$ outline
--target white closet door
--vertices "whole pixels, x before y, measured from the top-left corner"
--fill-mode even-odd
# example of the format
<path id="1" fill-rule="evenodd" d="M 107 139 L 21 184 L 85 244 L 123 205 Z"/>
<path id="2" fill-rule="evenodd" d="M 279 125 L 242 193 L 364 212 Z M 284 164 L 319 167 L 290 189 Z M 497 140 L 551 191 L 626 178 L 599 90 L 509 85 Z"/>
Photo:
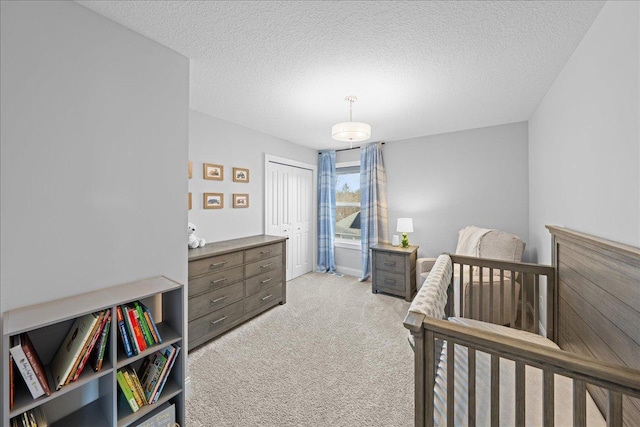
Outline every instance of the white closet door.
<path id="1" fill-rule="evenodd" d="M 310 223 L 312 216 L 312 170 L 295 167 L 269 161 L 267 171 L 267 193 L 265 198 L 267 234 L 279 236 L 287 236 L 287 280 L 290 280 L 312 270 L 313 262 L 311 258 L 313 254 Z"/>

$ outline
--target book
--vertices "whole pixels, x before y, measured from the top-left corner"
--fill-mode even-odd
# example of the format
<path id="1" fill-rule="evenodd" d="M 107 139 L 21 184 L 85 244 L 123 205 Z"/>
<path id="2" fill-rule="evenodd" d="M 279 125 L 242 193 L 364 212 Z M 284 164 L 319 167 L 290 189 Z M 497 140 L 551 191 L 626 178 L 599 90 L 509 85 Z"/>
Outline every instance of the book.
<path id="1" fill-rule="evenodd" d="M 122 308 L 126 323 L 128 324 L 132 338 L 132 341 L 137 349 L 138 353 L 144 351 L 147 347 L 140 328 L 135 316 L 134 311 L 125 305 L 123 305 Z"/>
<path id="2" fill-rule="evenodd" d="M 59 390 L 64 384 L 71 371 L 75 365 L 93 330 L 98 320 L 99 313 L 91 313 L 75 319 L 66 336 L 52 360 L 51 365 L 51 370 L 56 390 Z"/>
<path id="3" fill-rule="evenodd" d="M 11 427 L 48 427 L 48 422 L 44 412 L 40 406 L 35 408 L 27 411 L 11 419 Z"/>
<path id="4" fill-rule="evenodd" d="M 125 352 L 127 357 L 131 357 L 138 353 L 134 351 L 133 345 L 131 342 L 131 338 L 128 332 L 128 328 L 125 322 L 121 307 L 117 305 L 116 309 L 118 328 Z"/>
<path id="5" fill-rule="evenodd" d="M 103 331 L 110 317 L 110 309 L 108 309 L 102 314 L 102 318 L 100 322 L 93 333 L 91 340 L 85 352 L 80 361 L 71 381 L 74 382 L 79 378 L 91 354 L 99 339 L 102 335 L 102 331 Z"/>
<path id="6" fill-rule="evenodd" d="M 162 372 L 168 361 L 173 351 L 172 346 L 167 346 L 167 347 L 148 356 L 148 362 L 145 366 L 145 371 L 144 371 L 141 379 L 143 388 L 148 402 L 152 402 L 153 393 L 156 389 L 160 381 Z"/>
<path id="7" fill-rule="evenodd" d="M 101 370 L 108 341 L 109 334 L 111 323 L 111 314 L 109 314 L 107 322 L 97 343 L 94 349 L 91 360 L 91 364 L 95 372 L 99 372 Z"/>
<path id="8" fill-rule="evenodd" d="M 140 409 L 126 380 L 121 370 L 118 370 L 116 375 L 118 384 L 120 389 L 131 409 L 134 413 Z"/>
<path id="9" fill-rule="evenodd" d="M 82 349 L 69 374 L 64 383 L 66 385 L 73 381 L 77 379 L 76 375 L 81 366 L 84 367 L 83 361 L 87 355 L 87 353 L 92 345 L 95 345 L 95 341 L 97 340 L 98 332 L 105 319 L 105 311 L 103 310 L 99 312 L 98 318 L 89 335 Z"/>
<path id="10" fill-rule="evenodd" d="M 136 312 L 137 319 L 141 327 L 147 346 L 147 347 L 154 346 L 155 342 L 152 335 L 150 330 L 150 326 L 144 315 L 144 312 L 139 302 L 135 301 L 133 304 Z"/>
<path id="11" fill-rule="evenodd" d="M 162 339 L 159 332 L 150 310 L 144 304 L 140 303 L 141 307 L 142 307 L 146 317 L 148 318 L 148 322 L 151 326 L 151 330 L 155 340 L 156 344 L 158 344 L 162 343 Z"/>
<path id="12" fill-rule="evenodd" d="M 161 377 L 159 385 L 154 393 L 153 397 L 150 401 L 150 403 L 155 403 L 158 399 L 166 383 L 170 373 L 178 357 L 181 347 L 175 344 L 171 346 L 175 349 L 171 358 L 167 363 Z"/>
<path id="13" fill-rule="evenodd" d="M 145 401 L 136 386 L 133 377 L 130 370 L 126 368 L 121 370 L 136 402 L 140 408 L 145 405 Z"/>
<path id="14" fill-rule="evenodd" d="M 23 349 L 20 335 L 14 337 L 13 347 L 10 348 L 10 353 L 13 357 L 14 361 L 26 384 L 33 398 L 35 399 L 45 394 L 45 392 L 40 383 Z"/>
<path id="15" fill-rule="evenodd" d="M 154 412 L 143 417 L 135 427 L 174 427 L 176 422 L 175 417 L 175 405 L 168 402 L 165 402 L 157 408 Z"/>
<path id="16" fill-rule="evenodd" d="M 46 372 L 42 363 L 27 333 L 20 334 L 22 348 L 28 360 L 31 365 L 42 388 L 46 396 L 51 396 L 51 391 L 48 382 Z"/>

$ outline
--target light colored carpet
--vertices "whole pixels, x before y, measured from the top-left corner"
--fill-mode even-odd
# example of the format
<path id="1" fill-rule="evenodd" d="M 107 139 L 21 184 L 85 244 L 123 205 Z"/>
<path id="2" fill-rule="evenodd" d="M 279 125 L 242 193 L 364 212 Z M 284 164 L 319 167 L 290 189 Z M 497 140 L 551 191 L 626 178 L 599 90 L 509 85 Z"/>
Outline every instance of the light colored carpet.
<path id="1" fill-rule="evenodd" d="M 192 383 L 192 391 L 186 405 L 186 427 L 238 426 L 413 426 L 413 354 L 407 341 L 407 330 L 401 325 L 410 304 L 399 298 L 371 293 L 371 282 L 360 283 L 352 276 L 338 277 L 326 274 L 310 273 L 287 283 L 287 304 L 277 306 L 189 354 L 189 371 Z"/>

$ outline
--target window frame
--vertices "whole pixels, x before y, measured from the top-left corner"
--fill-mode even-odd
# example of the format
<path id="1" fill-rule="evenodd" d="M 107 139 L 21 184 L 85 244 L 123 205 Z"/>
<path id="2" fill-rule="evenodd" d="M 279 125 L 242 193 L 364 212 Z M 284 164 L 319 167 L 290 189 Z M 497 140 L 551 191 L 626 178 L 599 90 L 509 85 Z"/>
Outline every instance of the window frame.
<path id="1" fill-rule="evenodd" d="M 339 248 L 353 249 L 360 250 L 361 248 L 361 240 L 357 240 L 340 238 L 334 235 L 334 247 Z M 343 162 L 336 163 L 336 175 L 338 175 L 338 169 L 343 169 L 347 168 L 360 167 L 360 161 L 349 161 Z M 360 207 L 362 203 L 358 204 L 346 202 L 336 202 L 336 207 L 341 206 L 356 206 Z M 338 190 L 336 187 L 336 193 Z"/>

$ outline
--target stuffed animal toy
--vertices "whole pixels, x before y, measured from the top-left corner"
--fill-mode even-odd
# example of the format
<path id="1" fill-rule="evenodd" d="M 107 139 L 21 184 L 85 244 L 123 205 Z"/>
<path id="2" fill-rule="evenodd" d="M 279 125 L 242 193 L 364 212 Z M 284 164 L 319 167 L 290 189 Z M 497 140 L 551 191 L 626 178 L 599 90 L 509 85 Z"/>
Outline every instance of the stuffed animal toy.
<path id="1" fill-rule="evenodd" d="M 196 231 L 196 227 L 193 223 L 188 223 L 188 244 L 189 248 L 194 248 L 203 247 L 205 244 L 205 240 L 203 239 L 198 238 L 194 233 Z"/>

